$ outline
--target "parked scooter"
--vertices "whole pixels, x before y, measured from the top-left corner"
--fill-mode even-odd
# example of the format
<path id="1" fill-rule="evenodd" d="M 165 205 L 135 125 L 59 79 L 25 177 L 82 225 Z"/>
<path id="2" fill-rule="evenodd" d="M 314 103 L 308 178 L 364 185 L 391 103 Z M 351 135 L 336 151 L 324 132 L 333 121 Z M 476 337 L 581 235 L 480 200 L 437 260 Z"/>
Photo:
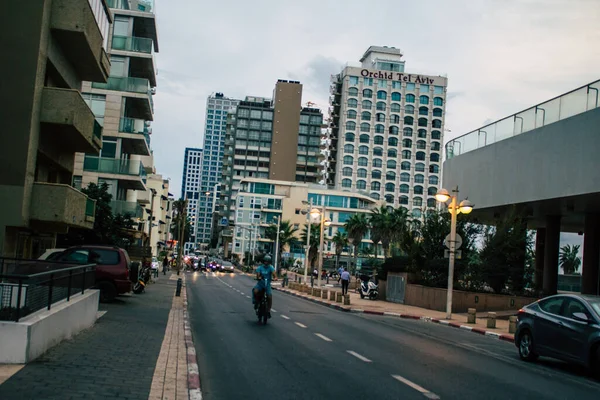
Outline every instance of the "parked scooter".
<path id="1" fill-rule="evenodd" d="M 138 262 L 137 268 L 138 276 L 136 281 L 133 286 L 133 293 L 140 294 L 144 292 L 146 286 L 149 282 L 151 277 L 151 268 L 147 265 L 140 267 Z"/>
<path id="2" fill-rule="evenodd" d="M 371 300 L 376 300 L 378 296 L 378 285 L 374 282 L 371 280 L 366 281 L 361 279 L 360 284 L 360 288 L 359 292 L 361 299 L 367 297 Z"/>

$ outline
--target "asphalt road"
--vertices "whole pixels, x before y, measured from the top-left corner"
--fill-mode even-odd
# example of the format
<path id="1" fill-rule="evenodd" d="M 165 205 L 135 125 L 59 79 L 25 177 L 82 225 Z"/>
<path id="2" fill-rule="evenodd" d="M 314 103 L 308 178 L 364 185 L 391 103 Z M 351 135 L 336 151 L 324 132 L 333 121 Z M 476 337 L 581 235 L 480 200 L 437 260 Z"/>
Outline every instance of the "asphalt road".
<path id="1" fill-rule="evenodd" d="M 600 383 L 587 378 L 584 371 L 557 361 L 543 359 L 533 364 L 520 362 L 514 345 L 491 338 L 427 322 L 341 312 L 279 292 L 274 292 L 273 317 L 267 326 L 258 325 L 249 297 L 255 281 L 242 274 L 213 274 L 195 273 L 188 276 L 187 284 L 189 311 L 198 359 L 203 397 L 208 400 L 223 399 L 424 399 L 596 399 L 600 398 Z"/>

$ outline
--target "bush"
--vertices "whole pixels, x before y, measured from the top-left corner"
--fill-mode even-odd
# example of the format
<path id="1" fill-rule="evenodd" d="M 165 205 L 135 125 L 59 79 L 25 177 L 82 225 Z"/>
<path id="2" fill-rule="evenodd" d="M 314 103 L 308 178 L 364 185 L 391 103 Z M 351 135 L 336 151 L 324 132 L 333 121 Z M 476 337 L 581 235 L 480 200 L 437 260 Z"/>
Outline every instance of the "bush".
<path id="1" fill-rule="evenodd" d="M 406 256 L 394 256 L 396 257 L 391 257 L 385 260 L 378 270 L 377 278 L 381 280 L 387 280 L 387 276 L 390 271 L 395 273 L 402 272 L 411 272 L 411 267 L 410 269 L 412 263 L 410 257 Z"/>

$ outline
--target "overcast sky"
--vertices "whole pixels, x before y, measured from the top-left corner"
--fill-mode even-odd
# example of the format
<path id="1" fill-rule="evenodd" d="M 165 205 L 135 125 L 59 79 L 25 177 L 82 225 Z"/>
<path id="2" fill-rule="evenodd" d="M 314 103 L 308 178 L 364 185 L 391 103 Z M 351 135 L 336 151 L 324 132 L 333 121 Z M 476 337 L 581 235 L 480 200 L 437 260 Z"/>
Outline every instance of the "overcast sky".
<path id="1" fill-rule="evenodd" d="M 202 147 L 206 99 L 213 92 L 223 92 L 227 97 L 242 98 L 247 95 L 270 97 L 277 79 L 295 79 L 304 84 L 303 102 L 312 101 L 326 111 L 330 75 L 341 71 L 343 64 L 357 61 L 369 45 L 384 45 L 397 47 L 403 51 L 407 72 L 449 76 L 446 129 L 446 140 L 600 78 L 600 0 L 451 0 L 389 1 L 321 0 L 316 2 L 279 0 L 231 0 L 209 1 L 187 0 L 156 0 L 160 52 L 157 56 L 158 81 L 152 139 L 157 171 L 171 179 L 171 194 L 180 194 L 184 147 Z"/>

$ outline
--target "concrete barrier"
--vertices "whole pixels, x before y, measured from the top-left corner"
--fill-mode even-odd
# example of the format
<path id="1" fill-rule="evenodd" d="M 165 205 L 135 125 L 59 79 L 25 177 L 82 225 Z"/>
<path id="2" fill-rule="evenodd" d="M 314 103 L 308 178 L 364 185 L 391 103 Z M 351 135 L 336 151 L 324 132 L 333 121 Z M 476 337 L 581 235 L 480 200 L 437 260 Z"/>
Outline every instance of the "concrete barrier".
<path id="1" fill-rule="evenodd" d="M 489 312 L 488 315 L 487 324 L 487 328 L 494 329 L 496 328 L 496 313 L 494 312 Z"/>
<path id="2" fill-rule="evenodd" d="M 471 324 L 475 324 L 476 322 L 476 309 L 474 308 L 469 308 L 468 311 L 467 319 L 467 323 Z"/>
<path id="3" fill-rule="evenodd" d="M 325 299 L 325 301 L 328 297 L 328 291 L 327 289 L 323 289 L 322 292 L 322 299 Z"/>
<path id="4" fill-rule="evenodd" d="M 331 301 L 335 301 L 336 299 L 336 292 L 335 290 L 331 290 L 329 293 L 329 300 Z"/>
<path id="5" fill-rule="evenodd" d="M 509 333 L 510 333 L 514 334 L 516 331 L 517 320 L 517 316 L 510 316 L 509 319 Z"/>
<path id="6" fill-rule="evenodd" d="M 350 305 L 350 296 L 351 295 L 348 294 L 344 295 L 344 305 Z"/>
<path id="7" fill-rule="evenodd" d="M 321 298 L 321 289 L 319 288 L 315 288 L 313 291 L 313 295 L 316 297 Z"/>
<path id="8" fill-rule="evenodd" d="M 342 303 L 342 300 L 343 296 L 341 292 L 336 292 L 336 302 Z"/>

